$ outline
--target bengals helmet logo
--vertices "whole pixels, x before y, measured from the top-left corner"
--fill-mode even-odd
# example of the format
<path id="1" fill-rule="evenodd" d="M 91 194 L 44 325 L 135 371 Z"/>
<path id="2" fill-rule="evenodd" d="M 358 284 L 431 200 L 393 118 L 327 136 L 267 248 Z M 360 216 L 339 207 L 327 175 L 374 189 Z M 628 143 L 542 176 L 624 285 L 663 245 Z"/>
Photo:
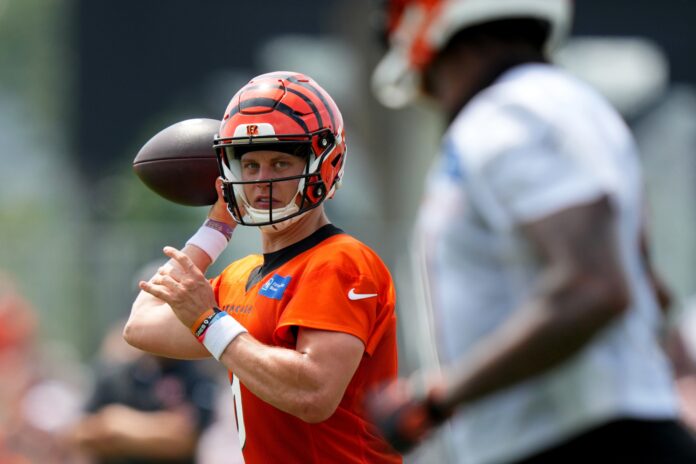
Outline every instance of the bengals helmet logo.
<path id="1" fill-rule="evenodd" d="M 259 130 L 258 125 L 252 124 L 250 124 L 246 126 L 246 131 L 248 136 L 258 136 L 259 132 Z"/>

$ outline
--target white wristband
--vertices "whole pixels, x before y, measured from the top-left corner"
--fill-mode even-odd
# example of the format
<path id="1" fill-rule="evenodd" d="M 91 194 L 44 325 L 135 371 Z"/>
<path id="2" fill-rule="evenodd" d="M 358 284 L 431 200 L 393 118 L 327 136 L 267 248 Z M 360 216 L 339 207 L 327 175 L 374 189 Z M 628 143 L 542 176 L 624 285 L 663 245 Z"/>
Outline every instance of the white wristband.
<path id="1" fill-rule="evenodd" d="M 223 312 L 219 314 L 220 318 L 210 325 L 205 332 L 203 344 L 210 353 L 218 360 L 226 348 L 235 338 L 243 333 L 248 332 L 246 328 L 226 313 Z"/>
<path id="2" fill-rule="evenodd" d="M 225 249 L 229 242 L 226 236 L 221 232 L 205 225 L 203 225 L 198 230 L 186 243 L 186 245 L 193 245 L 201 249 L 215 262 L 220 255 Z"/>

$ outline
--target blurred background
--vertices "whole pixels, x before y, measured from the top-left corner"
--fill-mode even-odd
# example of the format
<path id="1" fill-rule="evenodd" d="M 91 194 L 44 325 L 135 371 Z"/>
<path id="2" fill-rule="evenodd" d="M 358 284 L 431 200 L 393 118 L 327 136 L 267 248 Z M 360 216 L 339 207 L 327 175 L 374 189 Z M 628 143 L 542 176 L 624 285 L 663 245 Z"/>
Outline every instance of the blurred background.
<path id="1" fill-rule="evenodd" d="M 94 381 L 93 364 L 108 330 L 128 315 L 142 267 L 160 260 L 163 245 L 181 246 L 205 217 L 206 209 L 174 205 L 150 192 L 134 175 L 130 164 L 141 146 L 158 131 L 180 120 L 199 117 L 218 119 L 236 90 L 255 75 L 272 70 L 295 70 L 311 75 L 335 98 L 344 115 L 349 150 L 344 187 L 327 206 L 334 223 L 373 247 L 384 258 L 396 279 L 399 302 L 402 371 L 406 373 L 430 361 L 430 354 L 418 347 L 429 335 L 422 330 L 418 288 L 409 251 L 411 228 L 425 173 L 436 150 L 443 123 L 429 109 L 387 110 L 374 101 L 369 88 L 370 71 L 382 53 L 373 25 L 376 19 L 372 3 L 347 0 L 226 2 L 218 0 L 200 2 L 139 0 L 0 0 L 0 266 L 12 294 L 21 296 L 35 316 L 35 349 L 73 389 L 76 404 L 86 397 Z M 600 89 L 620 110 L 637 135 L 646 172 L 649 228 L 655 262 L 676 297 L 670 320 L 679 321 L 696 293 L 696 120 L 696 3 L 688 0 L 582 0 L 577 6 L 573 40 L 556 57 L 557 62 Z M 229 261 L 260 249 L 257 230 L 240 228 L 211 275 Z"/>

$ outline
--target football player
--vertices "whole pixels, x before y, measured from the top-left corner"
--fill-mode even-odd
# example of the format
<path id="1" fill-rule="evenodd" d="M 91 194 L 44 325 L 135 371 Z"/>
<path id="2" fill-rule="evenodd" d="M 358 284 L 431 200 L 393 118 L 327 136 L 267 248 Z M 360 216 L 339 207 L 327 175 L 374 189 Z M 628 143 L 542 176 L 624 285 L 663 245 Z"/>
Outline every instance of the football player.
<path id="1" fill-rule="evenodd" d="M 229 370 L 240 442 L 246 463 L 398 463 L 402 460 L 370 426 L 363 408 L 363 391 L 397 376 L 397 351 L 394 307 L 395 295 L 391 276 L 380 258 L 370 249 L 329 222 L 322 203 L 333 196 L 342 182 L 347 152 L 342 115 L 330 96 L 312 78 L 293 72 L 273 72 L 254 78 L 231 99 L 214 142 L 222 175 L 217 184 L 219 198 L 202 227 L 181 250 L 166 246 L 164 253 L 172 259 L 147 282 L 143 282 L 123 335 L 131 345 L 166 357 L 189 358 L 213 356 Z M 203 274 L 226 246 L 237 224 L 260 227 L 263 254 L 254 254 L 230 264 L 221 274 L 208 281 Z"/>
<path id="2" fill-rule="evenodd" d="M 568 34 L 572 12 L 571 0 L 394 0 L 386 2 L 388 52 L 375 70 L 373 83 L 379 99 L 389 106 L 399 106 L 424 97 L 438 104 L 451 121 L 442 139 L 440 158 L 430 173 L 417 229 L 422 240 L 440 359 L 447 368 L 423 387 L 404 380 L 386 386 L 371 402 L 374 420 L 396 447 L 404 451 L 426 437 L 431 430 L 460 410 L 451 421 L 457 463 L 547 463 L 586 462 L 679 463 L 696 462 L 694 442 L 680 425 L 670 369 L 657 340 L 662 318 L 651 269 L 641 250 L 641 229 L 644 194 L 635 141 L 621 118 L 597 92 L 547 62 L 547 55 Z"/>

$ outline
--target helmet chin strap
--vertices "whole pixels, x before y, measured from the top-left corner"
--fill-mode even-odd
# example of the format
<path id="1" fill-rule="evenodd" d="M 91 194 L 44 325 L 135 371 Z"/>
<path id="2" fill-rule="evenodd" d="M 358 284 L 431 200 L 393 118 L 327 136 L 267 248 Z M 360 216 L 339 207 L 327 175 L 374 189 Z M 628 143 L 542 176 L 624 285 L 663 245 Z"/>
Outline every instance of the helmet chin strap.
<path id="1" fill-rule="evenodd" d="M 277 232 L 281 231 L 285 229 L 292 224 L 296 222 L 305 215 L 309 211 L 305 211 L 304 213 L 292 217 L 273 224 L 266 225 L 257 227 L 262 231 L 267 230 L 272 230 Z"/>
<path id="2" fill-rule="evenodd" d="M 271 217 L 275 220 L 279 220 L 278 223 L 261 226 L 258 227 L 263 230 L 267 229 L 278 230 L 282 230 L 292 223 L 299 219 L 303 214 L 286 219 L 282 219 L 299 212 L 299 208 L 296 203 L 294 198 L 284 207 L 272 209 L 263 209 L 253 208 L 248 201 L 243 191 L 237 196 L 244 206 L 245 214 L 245 221 L 249 217 L 249 225 L 253 225 L 257 223 L 267 222 Z"/>

